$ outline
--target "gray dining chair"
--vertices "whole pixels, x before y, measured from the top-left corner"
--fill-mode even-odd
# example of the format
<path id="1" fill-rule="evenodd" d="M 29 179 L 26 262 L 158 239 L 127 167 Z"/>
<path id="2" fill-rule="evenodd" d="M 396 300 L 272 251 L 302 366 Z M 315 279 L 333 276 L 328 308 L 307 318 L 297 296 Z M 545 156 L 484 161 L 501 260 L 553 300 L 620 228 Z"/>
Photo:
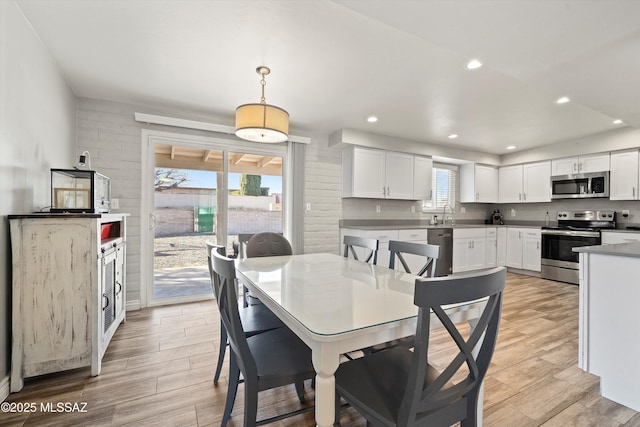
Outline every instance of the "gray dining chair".
<path id="1" fill-rule="evenodd" d="M 355 236 L 345 235 L 343 239 L 343 243 L 344 247 L 343 256 L 348 259 L 350 253 L 354 260 L 359 260 L 357 253 L 355 248 L 363 248 L 365 251 L 365 257 L 364 261 L 376 265 L 377 263 L 377 258 L 379 246 L 379 241 L 376 239 L 364 238 Z"/>
<path id="2" fill-rule="evenodd" d="M 245 250 L 247 258 L 273 256 L 292 255 L 292 248 L 289 242 L 281 233 L 267 232 L 261 232 L 253 235 L 251 237 L 247 242 Z"/>
<path id="3" fill-rule="evenodd" d="M 279 328 L 284 327 L 284 325 L 265 305 L 245 306 L 241 303 L 238 311 L 245 335 L 248 337 Z M 221 319 L 218 357 L 214 379 L 214 383 L 218 384 L 228 344 L 228 333 Z M 225 257 L 226 251 L 224 246 L 214 244 L 206 241 L 208 264 L 211 279 L 213 292 L 216 299 L 220 297 L 219 290 L 214 279 L 214 274 L 212 260 L 212 253 L 217 253 Z"/>
<path id="4" fill-rule="evenodd" d="M 267 232 L 260 232 L 249 235 L 242 235 L 245 237 L 250 236 L 246 241 L 244 255 L 248 258 L 272 256 L 292 255 L 292 248 L 290 243 L 281 233 Z M 245 287 L 243 287 L 243 300 L 245 305 L 251 305 L 262 304 L 259 300 L 251 295 L 250 291 Z"/>
<path id="5" fill-rule="evenodd" d="M 482 404 L 479 400 L 479 392 L 494 351 L 499 327 L 506 271 L 503 266 L 466 276 L 451 276 L 432 278 L 419 278 L 415 280 L 414 303 L 419 307 L 414 349 L 398 347 L 368 355 L 341 364 L 335 374 L 336 388 L 336 420 L 340 419 L 340 396 L 364 417 L 370 426 L 448 426 L 461 421 L 461 427 L 477 425 L 477 405 Z M 457 347 L 457 353 L 443 370 L 439 371 L 429 363 L 429 340 L 432 315 L 437 317 Z M 470 303 L 483 298 L 487 299 L 476 324 L 466 339 L 446 311 L 446 305 Z"/>
<path id="6" fill-rule="evenodd" d="M 231 350 L 228 390 L 221 426 L 227 426 L 235 401 L 241 373 L 244 379 L 244 427 L 266 424 L 312 410 L 313 406 L 303 407 L 288 413 L 258 421 L 257 416 L 258 396 L 259 392 L 291 384 L 295 384 L 299 399 L 304 403 L 304 390 L 302 386 L 304 380 L 315 376 L 309 347 L 287 328 L 280 328 L 249 337 L 246 336 L 239 313 L 235 268 L 234 261 L 213 251 L 212 266 L 214 282 L 219 292 L 218 305 L 222 322 L 227 331 Z"/>
<path id="7" fill-rule="evenodd" d="M 395 269 L 396 265 L 396 259 L 399 261 L 403 269 L 408 273 L 423 277 L 433 277 L 436 270 L 436 265 L 440 250 L 438 245 L 390 240 L 389 245 L 390 256 L 389 269 Z M 388 349 L 397 346 L 404 346 L 410 348 L 414 346 L 414 336 L 409 336 L 365 348 L 361 350 L 364 354 L 369 354 Z M 405 255 L 421 256 L 423 265 L 418 271 L 411 271 L 410 267 L 405 259 Z"/>
<path id="8" fill-rule="evenodd" d="M 434 245 L 422 243 L 406 242 L 391 240 L 389 244 L 390 257 L 389 268 L 394 270 L 396 266 L 396 259 L 400 262 L 405 272 L 419 276 L 428 277 L 433 277 L 436 270 L 437 261 L 439 257 L 440 249 L 439 245 Z M 418 271 L 411 271 L 405 259 L 406 254 L 419 256 L 423 258 L 423 265 Z"/>

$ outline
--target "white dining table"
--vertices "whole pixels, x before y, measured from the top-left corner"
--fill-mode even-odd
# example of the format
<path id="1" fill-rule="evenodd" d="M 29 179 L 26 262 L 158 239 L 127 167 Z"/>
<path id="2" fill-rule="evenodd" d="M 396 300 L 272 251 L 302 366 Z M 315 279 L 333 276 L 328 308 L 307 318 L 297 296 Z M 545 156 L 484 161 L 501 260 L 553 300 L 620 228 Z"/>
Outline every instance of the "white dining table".
<path id="1" fill-rule="evenodd" d="M 323 427 L 333 426 L 335 409 L 335 374 L 342 354 L 415 334 L 418 309 L 413 300 L 416 276 L 387 268 L 345 258 L 334 254 L 317 253 L 311 254 L 240 259 L 236 261 L 237 278 L 303 341 L 311 348 L 313 365 L 316 372 L 315 395 L 315 415 L 317 425 Z M 446 311 L 455 322 L 472 321 L 478 318 L 485 302 L 476 302 L 449 306 Z M 432 315 L 432 328 L 440 325 L 436 317 Z"/>

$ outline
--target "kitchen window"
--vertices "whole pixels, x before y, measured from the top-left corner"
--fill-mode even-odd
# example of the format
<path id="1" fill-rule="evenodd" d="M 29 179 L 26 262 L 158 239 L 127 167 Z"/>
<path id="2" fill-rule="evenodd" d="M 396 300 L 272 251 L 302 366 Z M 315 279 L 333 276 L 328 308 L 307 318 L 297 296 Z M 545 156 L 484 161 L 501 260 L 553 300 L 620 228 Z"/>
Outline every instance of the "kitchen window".
<path id="1" fill-rule="evenodd" d="M 456 198 L 456 185 L 458 170 L 457 165 L 451 165 L 438 163 L 434 163 L 432 173 L 432 200 L 423 200 L 423 212 L 431 212 L 442 211 L 445 205 L 449 203 L 455 210 Z"/>

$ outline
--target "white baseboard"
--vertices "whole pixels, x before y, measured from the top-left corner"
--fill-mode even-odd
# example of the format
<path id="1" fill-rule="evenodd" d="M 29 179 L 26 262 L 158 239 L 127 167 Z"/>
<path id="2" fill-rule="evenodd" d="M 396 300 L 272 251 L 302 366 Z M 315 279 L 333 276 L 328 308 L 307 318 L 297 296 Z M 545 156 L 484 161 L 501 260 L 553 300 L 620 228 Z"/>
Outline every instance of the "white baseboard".
<path id="1" fill-rule="evenodd" d="M 6 375 L 1 381 L 0 379 L 0 401 L 3 401 L 9 396 L 10 392 L 10 375 Z"/>
<path id="2" fill-rule="evenodd" d="M 140 310 L 141 308 L 141 304 L 140 300 L 127 300 L 125 310 L 128 311 L 133 311 Z"/>

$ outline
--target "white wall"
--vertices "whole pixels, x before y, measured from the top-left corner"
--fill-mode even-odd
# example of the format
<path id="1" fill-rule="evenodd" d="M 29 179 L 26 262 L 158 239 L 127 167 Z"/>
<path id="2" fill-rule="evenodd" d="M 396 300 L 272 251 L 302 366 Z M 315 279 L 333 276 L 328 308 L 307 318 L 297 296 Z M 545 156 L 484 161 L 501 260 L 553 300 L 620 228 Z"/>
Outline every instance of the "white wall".
<path id="1" fill-rule="evenodd" d="M 9 357 L 11 345 L 10 327 L 9 274 L 9 256 L 10 252 L 7 215 L 29 213 L 50 205 L 50 167 L 70 167 L 75 157 L 75 143 L 76 97 L 63 77 L 54 61 L 14 2 L 2 0 L 0 4 L 0 215 L 0 346 L 0 383 L 9 371 Z"/>

